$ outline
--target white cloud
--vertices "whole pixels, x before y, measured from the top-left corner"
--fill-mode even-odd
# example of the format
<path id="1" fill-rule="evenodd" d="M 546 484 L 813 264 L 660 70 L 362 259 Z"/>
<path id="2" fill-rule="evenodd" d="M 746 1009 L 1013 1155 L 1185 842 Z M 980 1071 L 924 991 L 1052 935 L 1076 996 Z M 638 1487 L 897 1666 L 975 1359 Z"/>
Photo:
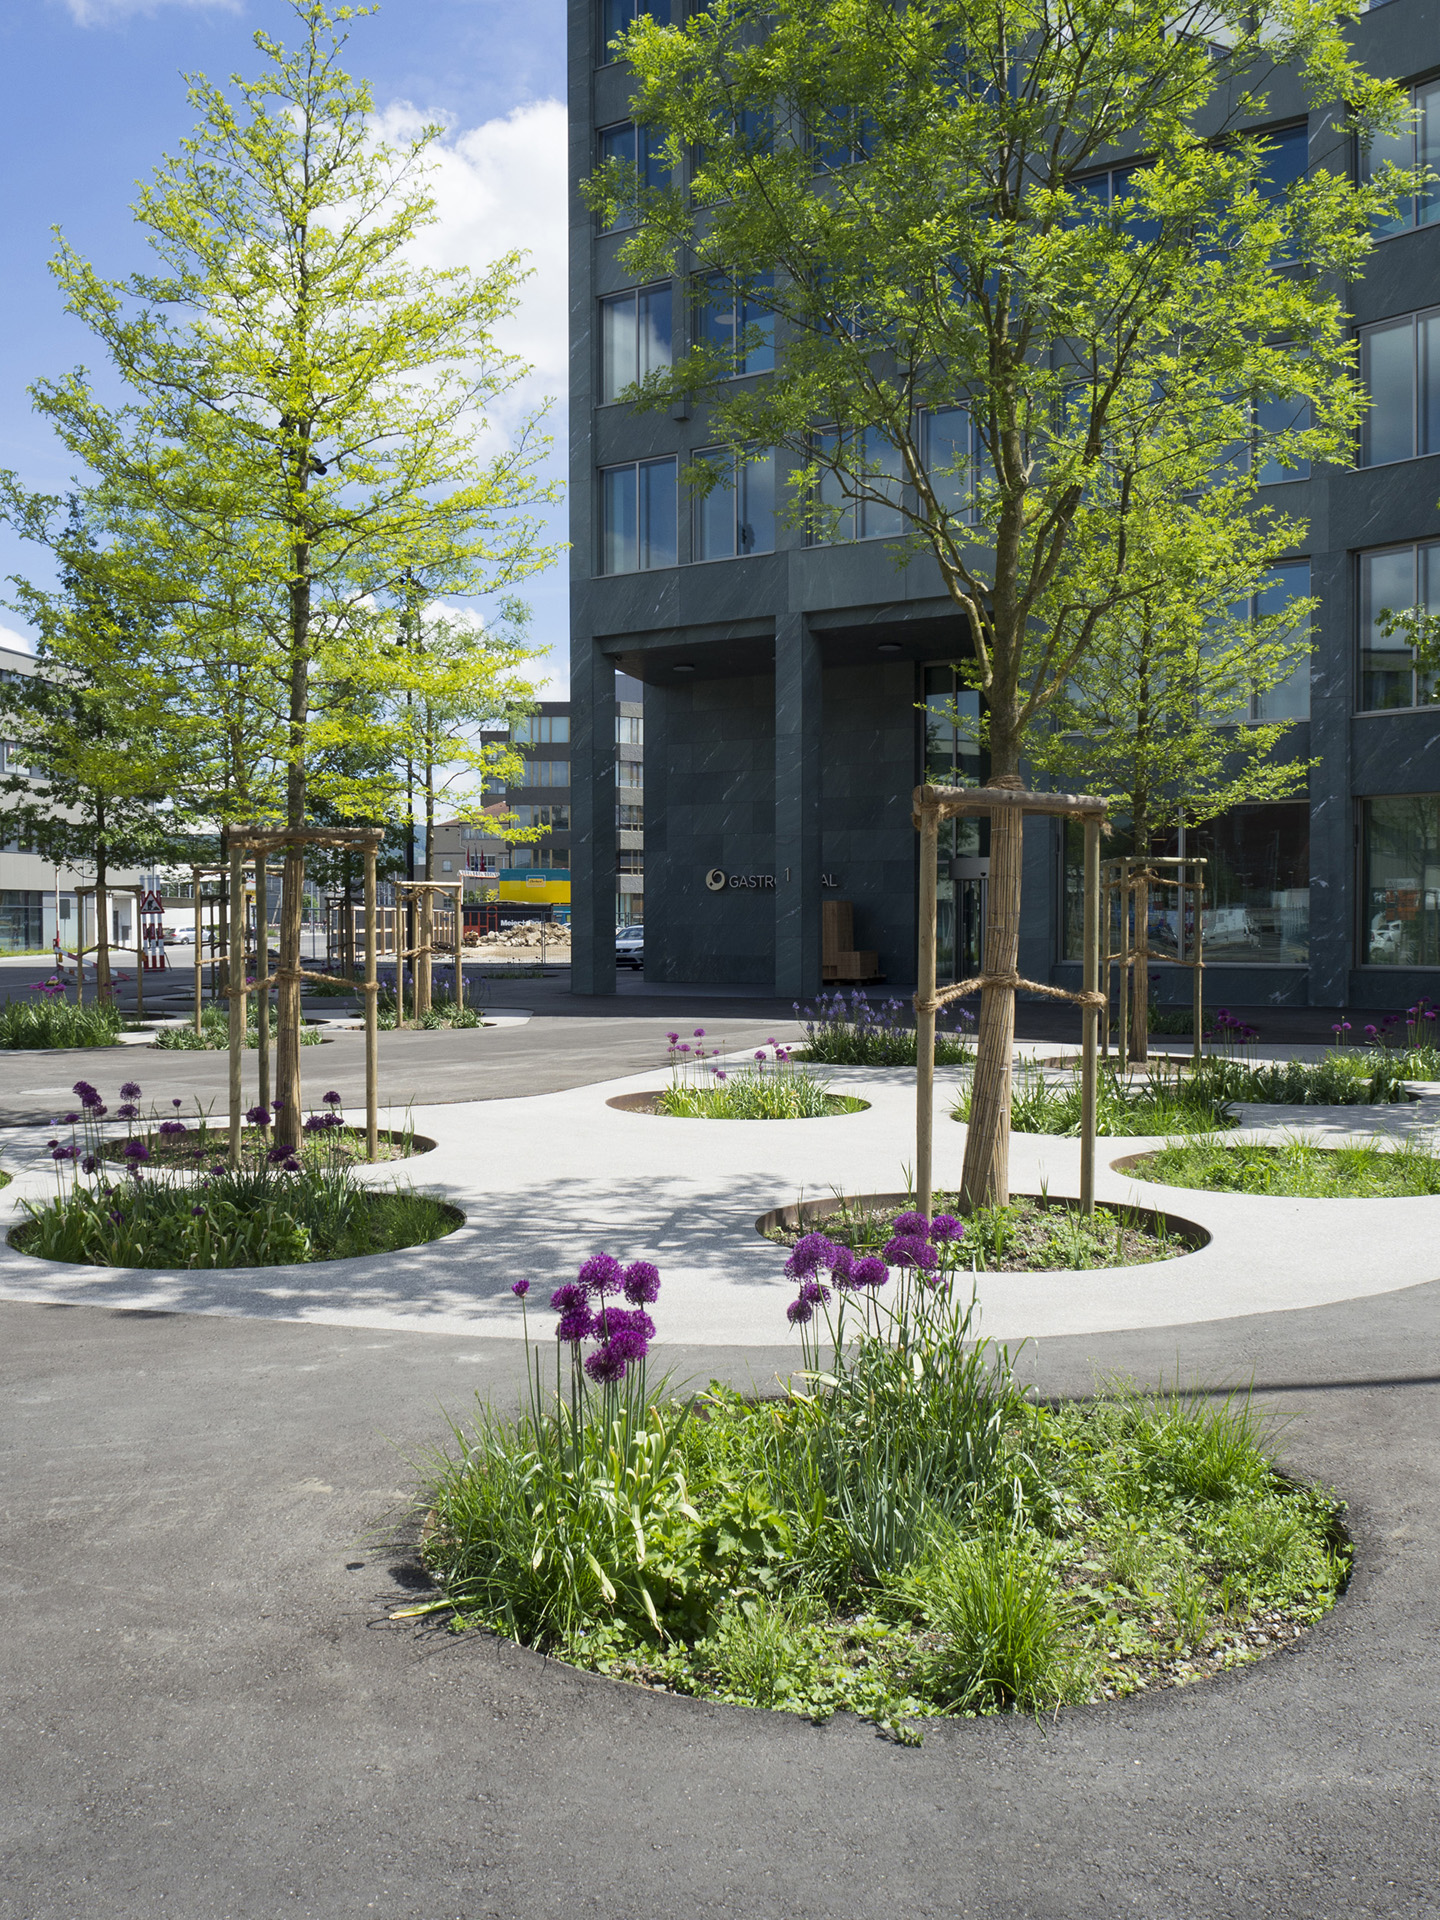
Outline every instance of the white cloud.
<path id="1" fill-rule="evenodd" d="M 234 13 L 240 11 L 240 0 L 60 0 L 73 20 L 80 26 L 104 25 L 139 14 L 153 14 L 161 5 L 179 5 L 193 9 L 217 10 Z"/>
<path id="2" fill-rule="evenodd" d="M 33 655 L 35 649 L 34 637 L 0 624 L 0 648 Z"/>
<path id="3" fill-rule="evenodd" d="M 559 100 L 542 100 L 467 130 L 451 130 L 430 152 L 437 221 L 420 234 L 412 252 L 419 263 L 435 267 L 467 266 L 480 271 L 509 250 L 523 248 L 530 276 L 520 291 L 517 313 L 497 331 L 500 344 L 534 366 L 533 388 L 559 395 L 563 390 L 568 363 L 566 244 L 567 173 L 566 112 Z M 378 117 L 378 133 L 396 142 L 415 135 L 425 118 L 409 104 L 399 104 Z"/>

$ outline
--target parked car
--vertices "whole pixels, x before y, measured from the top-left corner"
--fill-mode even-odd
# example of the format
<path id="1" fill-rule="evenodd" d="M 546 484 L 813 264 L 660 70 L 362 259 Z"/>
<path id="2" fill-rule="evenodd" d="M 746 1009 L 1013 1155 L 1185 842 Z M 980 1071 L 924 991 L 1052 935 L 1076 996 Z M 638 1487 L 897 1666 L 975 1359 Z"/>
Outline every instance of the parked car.
<path id="1" fill-rule="evenodd" d="M 638 970 L 643 969 L 644 962 L 643 943 L 643 926 L 629 926 L 616 931 L 616 966 L 628 966 Z"/>

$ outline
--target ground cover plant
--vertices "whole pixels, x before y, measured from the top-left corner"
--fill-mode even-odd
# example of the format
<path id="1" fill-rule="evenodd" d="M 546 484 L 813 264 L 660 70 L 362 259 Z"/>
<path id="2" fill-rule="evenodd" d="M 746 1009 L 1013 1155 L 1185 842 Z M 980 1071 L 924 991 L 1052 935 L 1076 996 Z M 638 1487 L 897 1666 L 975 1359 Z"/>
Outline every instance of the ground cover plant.
<path id="1" fill-rule="evenodd" d="M 770 1228 L 768 1237 L 790 1249 L 810 1242 L 824 1249 L 843 1248 L 852 1255 L 908 1264 L 929 1260 L 927 1271 L 936 1283 L 951 1286 L 958 1278 L 989 1271 L 1063 1271 L 1135 1265 L 1177 1257 L 1191 1249 L 1187 1237 L 1150 1212 L 1099 1202 L 1091 1216 L 1081 1214 L 1074 1202 L 1018 1194 L 1002 1206 L 975 1208 L 962 1220 L 954 1213 L 936 1212 L 928 1241 L 913 1242 L 914 1211 L 842 1200 L 823 1216 L 823 1234 L 801 1228 Z M 959 1195 L 936 1194 L 937 1206 L 959 1208 Z"/>
<path id="2" fill-rule="evenodd" d="M 0 1049 L 50 1049 L 118 1046 L 124 1023 L 119 1008 L 110 1002 L 80 1006 L 63 998 L 66 983 L 54 978 L 35 987 L 41 996 L 38 1000 L 12 1000 L 0 1004 Z"/>
<path id="3" fill-rule="evenodd" d="M 825 1081 L 795 1059 L 792 1051 L 771 1039 L 741 1066 L 717 1064 L 726 1054 L 724 1046 L 704 1047 L 705 1030 L 697 1027 L 688 1041 L 674 1031 L 667 1035 L 667 1058 L 672 1082 L 656 1096 L 656 1111 L 669 1117 L 724 1119 L 797 1119 L 822 1117 L 863 1110 L 865 1101 L 831 1093 Z"/>
<path id="4" fill-rule="evenodd" d="M 223 1050 L 229 1047 L 228 1011 L 216 1005 L 202 1008 L 200 1031 L 196 1031 L 193 1025 L 157 1028 L 153 1045 L 162 1050 Z M 252 1004 L 245 1034 L 245 1046 L 253 1051 L 259 1048 L 259 1026 Z M 322 1033 L 315 1026 L 301 1026 L 298 1040 L 303 1047 L 322 1044 Z M 270 1027 L 270 1045 L 274 1048 L 277 1038 L 273 1020 Z"/>
<path id="5" fill-rule="evenodd" d="M 102 1266 L 204 1268 L 291 1264 L 393 1251 L 443 1237 L 462 1223 L 463 1215 L 443 1201 L 412 1189 L 374 1188 L 355 1181 L 337 1099 L 307 1121 L 300 1153 L 278 1146 L 237 1169 L 223 1164 L 215 1152 L 192 1148 L 156 1156 L 135 1124 L 141 1122 L 139 1085 L 126 1082 L 113 1118 L 126 1121 L 128 1137 L 120 1144 L 106 1128 L 110 1110 L 90 1082 L 75 1085 L 81 1108 L 64 1118 L 71 1137 L 49 1141 L 58 1189 L 50 1202 L 22 1201 L 27 1218 L 11 1231 L 11 1245 L 36 1257 Z M 157 1129 L 172 1149 L 195 1136 L 175 1117 Z"/>
<path id="6" fill-rule="evenodd" d="M 1299 1139 L 1278 1145 L 1234 1144 L 1209 1137 L 1173 1143 L 1136 1159 L 1127 1169 L 1135 1178 L 1173 1186 L 1289 1197 L 1395 1197 L 1440 1194 L 1440 1158 L 1432 1144 L 1411 1137 L 1390 1146 L 1375 1143 L 1330 1147 Z"/>
<path id="7" fill-rule="evenodd" d="M 435 996 L 430 1007 L 423 1015 L 415 1015 L 412 1002 L 407 992 L 406 1026 L 427 1030 L 437 1030 L 442 1027 L 469 1029 L 482 1027 L 484 1023 L 481 1012 L 472 1005 L 458 1006 L 452 998 Z M 377 1025 L 385 1031 L 397 1027 L 397 1005 L 393 994 L 382 990 L 377 999 Z"/>
<path id="8" fill-rule="evenodd" d="M 1128 1085 L 1113 1067 L 1101 1065 L 1096 1076 L 1096 1133 L 1108 1137 L 1143 1136 L 1212 1131 L 1233 1121 L 1225 1098 L 1205 1079 L 1188 1077 L 1178 1070 L 1172 1077 L 1152 1072 L 1147 1080 Z M 1060 1081 L 1033 1067 L 1017 1074 L 1012 1090 L 1011 1127 L 1018 1132 L 1078 1137 L 1081 1131 L 1082 1085 L 1078 1069 Z M 965 1085 L 958 1092 L 950 1117 L 961 1122 L 970 1120 L 971 1088 Z"/>
<path id="9" fill-rule="evenodd" d="M 913 1024 L 908 1024 L 904 1003 L 894 997 L 876 1008 L 861 989 L 854 989 L 848 998 L 838 990 L 827 999 L 823 994 L 814 1005 L 795 1003 L 794 1011 L 804 1030 L 804 1058 L 814 1064 L 882 1066 L 916 1066 L 916 1034 Z M 934 1057 L 937 1065 L 958 1065 L 972 1062 L 974 1017 L 965 1007 L 951 1007 L 938 1014 Z M 938 1022 L 948 1015 L 955 1021 L 955 1031 L 941 1031 Z"/>
<path id="10" fill-rule="evenodd" d="M 530 1344 L 527 1404 L 513 1417 L 485 1404 L 421 1465 L 422 1559 L 439 1591 L 396 1617 L 444 1616 L 455 1630 L 485 1627 L 573 1663 L 671 1691 L 824 1717 L 846 1708 L 913 1742 L 928 1716 L 1041 1710 L 1188 1682 L 1263 1654 L 1327 1611 L 1346 1578 L 1348 1556 L 1335 1495 L 1282 1477 L 1269 1450 L 1265 1419 L 1248 1399 L 1114 1386 L 1090 1403 L 1040 1406 L 1016 1383 L 1008 1352 L 979 1337 L 973 1299 L 932 1277 L 923 1263 L 822 1251 L 812 1235 L 790 1257 L 798 1292 L 786 1311 L 803 1338 L 802 1369 L 773 1400 L 748 1400 L 717 1383 L 688 1400 L 646 1374 L 661 1278 L 653 1264 L 597 1254 L 551 1296 L 555 1337 Z M 939 1220 L 917 1220 L 910 1241 L 934 1249 Z"/>
<path id="11" fill-rule="evenodd" d="M 1219 1109 L 1230 1101 L 1308 1105 L 1397 1103 L 1407 1099 L 1404 1081 L 1420 1077 L 1406 1070 L 1406 1056 L 1384 1052 L 1336 1050 L 1316 1062 L 1287 1061 L 1258 1066 L 1232 1059 L 1207 1059 L 1194 1069 L 1187 1083 L 1198 1102 L 1208 1099 Z"/>

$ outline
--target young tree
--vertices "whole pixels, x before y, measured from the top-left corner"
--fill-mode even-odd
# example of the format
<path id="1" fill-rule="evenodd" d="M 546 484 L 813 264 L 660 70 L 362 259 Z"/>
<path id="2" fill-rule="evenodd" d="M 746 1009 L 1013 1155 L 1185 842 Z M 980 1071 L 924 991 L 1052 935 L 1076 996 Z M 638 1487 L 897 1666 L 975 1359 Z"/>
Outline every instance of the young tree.
<path id="1" fill-rule="evenodd" d="M 1100 626 L 1068 685 L 1049 706 L 1049 730 L 1032 732 L 1027 747 L 1028 762 L 1061 786 L 1111 797 L 1130 822 L 1133 849 L 1143 859 L 1157 838 L 1182 822 L 1196 827 L 1245 802 L 1282 799 L 1304 788 L 1310 762 L 1276 757 L 1292 721 L 1263 718 L 1267 697 L 1309 666 L 1311 597 L 1272 606 L 1267 574 L 1295 536 L 1284 521 L 1255 530 L 1242 520 L 1219 542 L 1172 555 L 1167 597 L 1137 604 Z M 1132 1055 L 1139 1061 L 1148 1057 L 1149 980 L 1144 942 L 1132 976 Z M 1146 925 L 1146 894 L 1136 905 L 1137 927 Z"/>
<path id="2" fill-rule="evenodd" d="M 1348 180 L 1347 139 L 1395 119 L 1399 95 L 1352 62 L 1331 0 L 907 0 L 716 0 L 673 28 L 641 16 L 617 44 L 635 74 L 631 112 L 663 141 L 671 184 L 642 187 L 635 170 L 609 162 L 590 189 L 602 214 L 634 213 L 621 259 L 646 279 L 690 269 L 698 301 L 741 298 L 753 319 L 738 340 L 699 341 L 633 396 L 656 407 L 683 393 L 710 399 L 709 437 L 735 457 L 775 448 L 788 464 L 790 518 L 816 541 L 843 537 L 856 502 L 897 518 L 899 563 L 929 555 L 983 697 L 992 781 L 1017 788 L 1025 744 L 1108 622 L 1170 597 L 1161 527 L 1217 529 L 1228 516 L 1261 514 L 1251 474 L 1206 486 L 1226 448 L 1248 437 L 1256 399 L 1292 401 L 1296 423 L 1270 437 L 1268 452 L 1285 462 L 1341 455 L 1360 412 L 1338 285 L 1359 268 L 1373 217 L 1403 176 L 1358 189 Z M 962 1188 L 970 1204 L 1006 1195 L 1013 994 L 986 988 Z M 1268 141 L 1237 131 L 1267 118 L 1266 83 L 1282 67 L 1295 70 L 1310 100 L 1337 104 L 1336 164 L 1286 184 L 1274 177 Z M 1000 811 L 993 820 L 985 973 L 1013 979 L 1017 955 L 1021 821 Z M 774 373 L 737 382 L 746 352 L 774 333 Z M 701 489 L 720 476 L 696 466 Z"/>
<path id="3" fill-rule="evenodd" d="M 175 605 L 174 645 L 201 669 L 212 646 L 227 664 L 213 685 L 225 685 L 238 643 L 245 685 L 273 701 L 279 820 L 304 827 L 317 767 L 348 720 L 343 705 L 317 714 L 325 688 L 361 678 L 394 636 L 396 612 L 417 584 L 429 596 L 502 590 L 552 558 L 526 508 L 554 496 L 534 471 L 546 444 L 531 416 L 499 450 L 485 416 L 528 369 L 496 348 L 493 328 L 513 308 L 522 270 L 513 252 L 482 272 L 418 268 L 410 244 L 435 215 L 425 155 L 441 131 L 432 125 L 398 149 L 375 140 L 371 91 L 340 67 L 346 24 L 369 9 L 290 0 L 301 34 L 295 51 L 258 32 L 263 71 L 224 90 L 199 77 L 189 83 L 200 126 L 142 191 L 135 213 L 159 259 L 156 271 L 107 282 L 64 243 L 53 266 L 69 310 L 93 330 L 130 391 L 125 405 L 108 406 L 82 372 L 34 386 L 35 402 L 92 478 L 90 497 L 122 527 L 136 598 Z M 304 852 L 293 846 L 285 861 L 277 1076 L 283 1144 L 292 1144 L 299 1117 L 300 936 Z"/>
<path id="4" fill-rule="evenodd" d="M 0 789 L 12 803 L 3 810 L 8 831 L 57 865 L 94 869 L 96 934 L 96 994 L 100 1001 L 111 1000 L 109 885 L 113 869 L 171 858 L 187 844 L 175 796 L 182 788 L 185 756 L 169 718 L 172 689 L 153 672 L 154 640 L 144 616 L 106 588 L 100 557 L 76 501 L 63 521 L 53 519 L 44 527 L 59 570 L 59 586 L 45 591 L 19 581 L 16 605 L 38 632 L 36 672 L 0 682 L 0 727 L 10 745 L 11 768 Z M 77 962 L 77 999 L 83 998 L 83 952 Z"/>

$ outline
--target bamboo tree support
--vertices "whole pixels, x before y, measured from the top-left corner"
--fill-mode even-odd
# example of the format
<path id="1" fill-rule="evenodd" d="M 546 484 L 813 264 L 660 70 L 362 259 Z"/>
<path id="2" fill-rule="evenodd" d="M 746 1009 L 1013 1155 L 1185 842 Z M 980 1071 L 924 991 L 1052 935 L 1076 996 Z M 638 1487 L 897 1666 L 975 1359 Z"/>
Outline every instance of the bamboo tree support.
<path id="1" fill-rule="evenodd" d="M 1118 975 L 1117 1059 L 1123 1074 L 1135 1059 L 1131 1038 L 1134 1011 L 1148 995 L 1149 931 L 1149 898 L 1151 888 L 1174 888 L 1176 893 L 1176 953 L 1171 963 L 1188 969 L 1192 975 L 1193 1060 L 1202 1058 L 1204 945 L 1203 916 L 1207 860 L 1185 856 L 1143 857 L 1132 855 L 1113 858 L 1102 863 L 1101 985 L 1104 995 L 1102 1054 L 1108 1058 L 1110 1044 L 1109 999 L 1112 971 Z M 1112 930 L 1118 942 L 1111 948 Z"/>
<path id="2" fill-rule="evenodd" d="M 374 1162 L 378 1148 L 377 1121 L 378 1037 L 377 904 L 376 847 L 373 841 L 365 846 L 365 1042 L 367 1109 L 367 1158 Z"/>
<path id="3" fill-rule="evenodd" d="M 269 950 L 268 903 L 268 863 L 263 853 L 256 856 L 254 885 L 256 944 L 257 1079 L 258 1102 L 265 1110 L 270 1108 Z"/>
<path id="4" fill-rule="evenodd" d="M 933 1111 L 935 1019 L 940 1007 L 985 990 L 997 990 L 1008 998 L 1004 1026 L 1013 1032 L 1013 1001 L 1017 989 L 1080 1005 L 1085 1013 L 1086 1044 L 1082 1054 L 1082 1113 L 1089 1121 L 1082 1132 L 1082 1206 L 1093 1207 L 1095 1088 L 1095 1022 L 1104 999 L 1098 988 L 1099 837 L 1108 804 L 1099 798 L 1002 788 L 959 789 L 925 784 L 914 790 L 912 816 L 920 837 L 919 923 L 915 1006 L 917 1047 L 915 1188 L 917 1209 L 930 1218 L 933 1204 Z M 1024 979 L 1016 973 L 994 974 L 987 972 L 939 990 L 936 983 L 936 921 L 938 830 L 941 820 L 963 816 L 1012 814 L 1081 818 L 1087 833 L 1087 892 L 1094 891 L 1096 910 L 1086 914 L 1085 983 L 1080 993 Z M 1088 1156 L 1092 1189 L 1085 1195 L 1083 1175 Z M 1018 884 L 1014 906 L 1018 913 Z"/>
<path id="5" fill-rule="evenodd" d="M 140 886 L 107 886 L 102 890 L 91 884 L 76 886 L 79 939 L 75 955 L 77 974 L 77 1004 L 83 1003 L 83 965 L 86 954 L 100 951 L 103 917 L 110 899 L 119 894 L 134 894 L 134 943 L 123 943 L 106 939 L 106 954 L 134 952 L 136 957 L 137 1022 L 144 1020 L 144 951 L 141 933 L 141 906 L 146 890 Z M 93 899 L 96 939 L 87 945 L 85 938 L 86 901 Z M 112 999 L 114 994 L 113 975 L 109 983 Z M 97 967 L 97 1003 L 100 992 Z"/>
<path id="6" fill-rule="evenodd" d="M 436 895 L 453 895 L 454 925 L 451 945 L 455 966 L 455 999 L 457 1008 L 464 1005 L 462 967 L 463 941 L 463 879 L 446 881 L 396 881 L 395 938 L 397 1026 L 405 1025 L 403 978 L 406 959 L 415 961 L 411 1009 L 417 1020 L 430 1010 L 432 1002 L 432 973 L 434 953 L 446 951 L 437 945 L 435 905 Z M 418 929 L 414 946 L 401 947 L 401 929 L 412 924 Z"/>
<path id="7" fill-rule="evenodd" d="M 1084 822 L 1083 984 L 1085 997 L 1082 1009 L 1083 1052 L 1082 1057 L 1081 1212 L 1087 1216 L 1094 1212 L 1094 1193 L 1097 1073 L 1097 1030 L 1100 1016 L 1099 989 L 1100 843 L 1101 820 L 1088 816 Z"/>
<path id="8" fill-rule="evenodd" d="M 194 913 L 194 967 L 193 1030 L 198 1036 L 202 1030 L 203 956 L 203 902 L 198 870 L 192 867 L 192 882 Z"/>

